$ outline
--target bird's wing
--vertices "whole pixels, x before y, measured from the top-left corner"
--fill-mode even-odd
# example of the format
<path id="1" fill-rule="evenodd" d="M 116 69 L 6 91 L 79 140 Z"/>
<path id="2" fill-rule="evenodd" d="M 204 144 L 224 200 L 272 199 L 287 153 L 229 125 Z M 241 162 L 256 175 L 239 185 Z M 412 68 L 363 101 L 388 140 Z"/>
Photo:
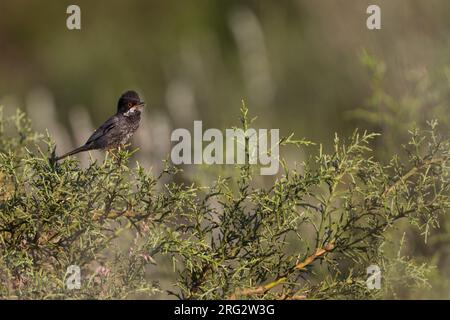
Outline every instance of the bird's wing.
<path id="1" fill-rule="evenodd" d="M 117 125 L 119 118 L 115 115 L 111 117 L 97 129 L 95 131 L 89 138 L 86 143 L 86 145 L 93 143 L 103 137 L 112 129 Z"/>

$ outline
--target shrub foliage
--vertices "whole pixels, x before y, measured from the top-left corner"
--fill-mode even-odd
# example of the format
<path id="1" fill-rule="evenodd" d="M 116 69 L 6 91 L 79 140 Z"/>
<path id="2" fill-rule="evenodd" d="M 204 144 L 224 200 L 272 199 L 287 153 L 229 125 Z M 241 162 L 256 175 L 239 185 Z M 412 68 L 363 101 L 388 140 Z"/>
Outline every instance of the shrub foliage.
<path id="1" fill-rule="evenodd" d="M 305 140 L 294 140 L 292 136 L 279 140 L 282 147 L 292 144 L 305 149 L 309 155 L 306 160 L 289 166 L 281 159 L 282 171 L 268 186 L 259 180 L 257 167 L 246 165 L 237 166 L 230 176 L 214 176 L 210 185 L 180 182 L 181 169 L 166 163 L 164 171 L 155 174 L 131 163 L 132 152 L 120 151 L 100 162 L 93 161 L 84 169 L 74 157 L 57 164 L 48 160 L 54 145 L 49 137 L 34 132 L 29 121 L 21 111 L 10 117 L 0 116 L 0 297 L 9 299 L 112 298 L 153 298 L 168 294 L 185 299 L 237 299 L 371 298 L 395 296 L 396 285 L 426 286 L 429 265 L 419 264 L 401 254 L 389 256 L 385 249 L 389 244 L 388 232 L 404 221 L 418 228 L 426 240 L 430 230 L 438 225 L 439 217 L 446 212 L 450 204 L 448 160 L 449 141 L 436 133 L 437 122 L 431 122 L 426 130 L 410 130 L 410 139 L 389 162 L 383 163 L 374 158 L 370 147 L 377 134 L 357 131 L 346 141 L 335 136 L 333 149 L 328 151 Z M 382 269 L 382 290 L 368 290 L 366 267 L 376 264 Z M 69 290 L 66 285 L 68 265 L 81 266 L 81 289 Z M 247 109 L 243 106 L 241 121 L 244 129 L 248 126 Z"/>

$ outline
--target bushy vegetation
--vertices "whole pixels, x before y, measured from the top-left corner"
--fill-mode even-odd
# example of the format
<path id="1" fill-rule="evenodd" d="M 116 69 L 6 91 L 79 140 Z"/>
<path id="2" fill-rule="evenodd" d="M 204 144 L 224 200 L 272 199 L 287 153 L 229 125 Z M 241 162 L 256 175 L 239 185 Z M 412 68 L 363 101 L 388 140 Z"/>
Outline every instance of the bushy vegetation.
<path id="1" fill-rule="evenodd" d="M 371 93 L 365 105 L 347 113 L 353 118 L 357 118 L 359 125 L 369 130 L 383 133 L 376 141 L 374 145 L 374 152 L 377 158 L 387 162 L 393 154 L 397 154 L 400 147 L 408 140 L 411 128 L 418 127 L 423 128 L 428 126 L 427 119 L 434 118 L 439 120 L 439 125 L 435 127 L 435 133 L 447 137 L 449 129 L 448 103 L 449 91 L 449 67 L 441 64 L 437 69 L 419 67 L 411 68 L 405 78 L 406 85 L 401 86 L 401 90 L 395 90 L 389 80 L 396 72 L 383 61 L 376 58 L 373 54 L 363 51 L 361 58 L 361 62 L 367 69 L 370 81 Z M 393 241 L 402 241 L 406 243 L 403 252 L 410 255 L 423 262 L 432 262 L 435 266 L 429 276 L 433 290 L 417 290 L 413 293 L 406 286 L 400 293 L 400 297 L 431 298 L 449 298 L 450 286 L 450 275 L 449 271 L 450 253 L 449 247 L 450 221 L 449 215 L 444 215 L 439 221 L 439 228 L 431 231 L 425 246 L 420 239 L 420 234 L 414 227 L 403 224 L 390 235 Z"/>
<path id="2" fill-rule="evenodd" d="M 430 122 L 427 130 L 411 129 L 409 142 L 385 163 L 375 160 L 370 147 L 377 134 L 356 131 L 348 140 L 335 137 L 333 150 L 329 153 L 308 141 L 282 138 L 279 145 L 295 144 L 311 154 L 308 159 L 291 168 L 281 159 L 283 170 L 268 189 L 258 185 L 257 167 L 246 165 L 237 166 L 234 175 L 226 177 L 217 176 L 209 186 L 176 182 L 181 170 L 167 163 L 163 172 L 154 174 L 130 162 L 132 152 L 122 151 L 112 157 L 108 155 L 103 162 L 91 162 L 87 168 L 81 168 L 75 157 L 57 164 L 48 160 L 54 146 L 50 139 L 33 131 L 30 123 L 22 112 L 18 111 L 14 117 L 0 117 L 0 297 L 10 299 L 53 298 L 154 298 L 164 293 L 185 299 L 274 298 L 279 299 L 332 298 L 371 298 L 395 296 L 398 286 L 426 286 L 430 265 L 417 263 L 401 254 L 400 245 L 389 240 L 389 232 L 403 219 L 422 232 L 425 242 L 431 229 L 438 226 L 439 217 L 446 212 L 450 204 L 448 161 L 449 141 L 436 133 L 437 122 Z M 382 290 L 369 290 L 366 285 L 366 267 L 376 264 L 382 269 Z M 81 290 L 69 290 L 66 286 L 67 269 L 68 265 L 79 265 L 82 271 Z M 396 246 L 399 255 L 384 254 L 387 246 Z M 244 128 L 249 125 L 244 105 L 241 120 Z"/>

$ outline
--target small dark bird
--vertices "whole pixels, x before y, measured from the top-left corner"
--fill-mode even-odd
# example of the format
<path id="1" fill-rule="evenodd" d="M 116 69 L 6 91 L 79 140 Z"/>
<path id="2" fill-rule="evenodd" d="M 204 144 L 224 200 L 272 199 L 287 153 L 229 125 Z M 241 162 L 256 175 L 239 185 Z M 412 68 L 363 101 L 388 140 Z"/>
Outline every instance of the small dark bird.
<path id="1" fill-rule="evenodd" d="M 55 158 L 54 160 L 58 161 L 64 158 L 81 152 L 99 149 L 108 150 L 121 147 L 126 144 L 138 128 L 142 110 L 145 104 L 140 98 L 138 94 L 134 91 L 128 91 L 122 94 L 118 102 L 116 114 L 111 117 L 92 134 L 84 145 L 77 148 L 61 156 Z"/>

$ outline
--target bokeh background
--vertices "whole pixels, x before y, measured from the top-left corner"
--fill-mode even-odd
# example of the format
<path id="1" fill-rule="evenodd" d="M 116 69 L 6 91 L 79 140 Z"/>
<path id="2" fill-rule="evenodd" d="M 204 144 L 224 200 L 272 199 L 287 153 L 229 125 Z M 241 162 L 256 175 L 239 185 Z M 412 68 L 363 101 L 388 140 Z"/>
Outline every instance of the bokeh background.
<path id="1" fill-rule="evenodd" d="M 59 154 L 83 143 L 94 129 L 115 111 L 117 99 L 124 90 L 136 89 L 148 104 L 141 127 L 133 143 L 141 149 L 136 155 L 140 163 L 157 171 L 161 168 L 161 161 L 171 152 L 170 134 L 175 127 L 192 128 L 193 120 L 203 120 L 204 127 L 226 128 L 238 124 L 240 101 L 244 98 L 252 115 L 258 115 L 258 127 L 280 128 L 282 136 L 294 132 L 299 136 L 330 146 L 335 132 L 345 137 L 356 128 L 380 131 L 390 138 L 374 146 L 380 156 L 397 152 L 396 147 L 404 142 L 401 132 L 406 132 L 406 125 L 420 124 L 435 117 L 445 124 L 449 122 L 447 101 L 450 96 L 450 2 L 446 0 L 418 0 L 374 1 L 356 0 L 216 1 L 206 0 L 184 1 L 100 1 L 1 0 L 0 5 L 0 104 L 12 111 L 17 107 L 27 110 L 37 130 L 47 131 L 56 142 Z M 430 238 L 432 246 L 423 244 L 423 239 L 413 231 L 407 234 L 406 254 L 437 266 L 432 279 L 433 289 L 415 292 L 404 289 L 403 297 L 432 298 L 450 298 L 449 222 L 444 220 L 440 230 Z M 382 29 L 374 31 L 366 29 L 366 10 L 369 4 L 378 4 L 382 11 Z M 81 30 L 67 30 L 66 25 L 66 7 L 74 3 L 81 7 Z M 392 103 L 388 103 L 375 94 L 382 87 Z M 283 156 L 294 159 L 300 151 L 293 151 Z M 375 57 L 380 64 L 374 67 L 367 55 Z M 87 155 L 80 155 L 82 161 L 87 162 Z"/>

